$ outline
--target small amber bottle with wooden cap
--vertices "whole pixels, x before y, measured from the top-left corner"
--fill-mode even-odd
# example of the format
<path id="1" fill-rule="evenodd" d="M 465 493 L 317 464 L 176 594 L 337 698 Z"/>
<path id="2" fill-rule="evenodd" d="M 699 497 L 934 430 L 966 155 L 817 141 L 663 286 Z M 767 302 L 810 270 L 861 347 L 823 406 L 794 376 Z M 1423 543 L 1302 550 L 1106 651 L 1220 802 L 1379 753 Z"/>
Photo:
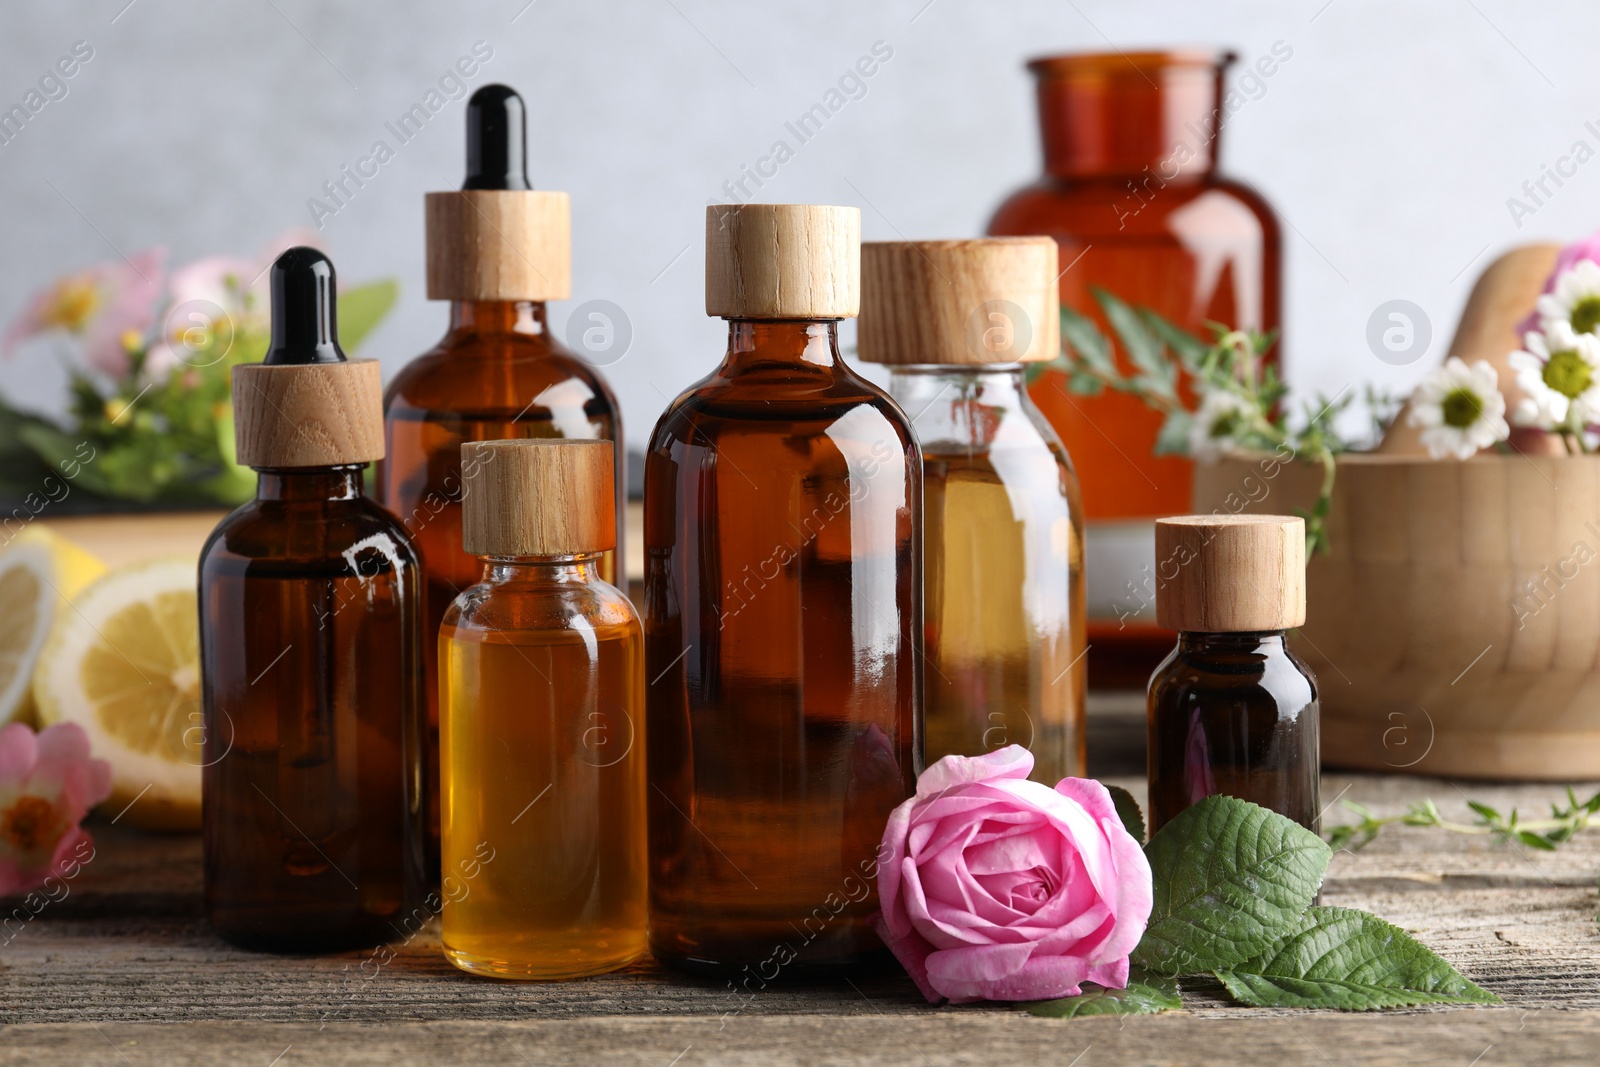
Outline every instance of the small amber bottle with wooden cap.
<path id="1" fill-rule="evenodd" d="M 1026 394 L 1024 368 L 1059 355 L 1057 243 L 1048 236 L 967 240 L 866 243 L 862 249 L 863 301 L 858 330 L 860 359 L 890 365 L 890 394 L 913 414 L 923 457 L 924 505 L 926 758 L 929 763 L 950 754 L 972 756 L 1013 744 L 1026 746 L 1035 756 L 1034 778 L 1049 785 L 1084 773 L 1085 635 L 1082 510 L 1076 475 L 1060 440 Z"/>
<path id="2" fill-rule="evenodd" d="M 247 947 L 276 951 L 334 951 L 396 937 L 408 899 L 417 900 L 423 875 L 419 736 L 422 727 L 419 565 L 405 529 L 362 492 L 362 469 L 383 454 L 380 367 L 372 360 L 347 361 L 337 345 L 333 266 L 321 252 L 301 246 L 284 252 L 271 267 L 272 336 L 265 362 L 235 367 L 232 378 L 238 460 L 258 470 L 258 496 L 219 523 L 202 552 L 199 570 L 200 649 L 204 740 L 203 803 L 205 906 L 210 923 L 226 939 Z"/>
<path id="3" fill-rule="evenodd" d="M 1148 809 L 1152 832 L 1197 800 L 1214 793 L 1234 796 L 1276 811 L 1314 831 L 1319 831 L 1319 710 L 1316 680 L 1286 644 L 1286 631 L 1305 623 L 1305 530 L 1302 518 L 1265 515 L 1200 515 L 1157 520 L 1156 529 L 1157 618 L 1160 625 L 1179 631 L 1178 644 L 1151 678 L 1148 693 Z"/>
<path id="4" fill-rule="evenodd" d="M 627 597 L 600 576 L 599 562 L 616 544 L 612 443 L 515 440 L 462 445 L 464 547 L 481 561 L 481 579 L 455 599 L 439 635 L 442 779 L 443 945 L 450 962 L 470 972 L 504 978 L 565 979 L 615 970 L 646 952 L 646 791 L 641 625 Z"/>
<path id="5" fill-rule="evenodd" d="M 889 812 L 910 793 L 920 766 L 921 462 L 909 421 L 890 397 L 845 366 L 837 346 L 837 323 L 859 312 L 859 211 L 853 207 L 753 204 L 711 207 L 707 213 L 706 312 L 730 320 L 727 353 L 713 372 L 674 401 L 656 426 L 645 461 L 646 675 L 650 729 L 651 947 L 658 959 L 674 966 L 758 984 L 803 972 L 845 973 L 883 952 L 869 921 L 876 908 L 877 850 Z"/>
<path id="6" fill-rule="evenodd" d="M 426 618 L 433 633 L 457 594 L 479 580 L 480 562 L 462 548 L 460 444 L 465 441 L 513 438 L 602 439 L 615 443 L 614 505 L 621 514 L 626 486 L 619 404 L 593 365 L 564 347 L 550 333 L 545 302 L 570 297 L 570 227 L 568 194 L 533 190 L 527 177 L 524 104 L 519 95 L 505 85 L 488 85 L 475 92 L 467 106 L 467 174 L 460 191 L 428 193 L 426 200 L 427 290 L 429 299 L 450 301 L 450 328 L 435 347 L 400 370 L 385 396 L 385 428 L 388 456 L 378 469 L 378 496 L 414 537 L 424 560 Z M 433 866 L 438 864 L 436 657 L 431 645 L 425 654 L 430 722 L 428 743 Z M 612 583 L 623 584 L 621 541 L 598 559 L 599 574 Z"/>

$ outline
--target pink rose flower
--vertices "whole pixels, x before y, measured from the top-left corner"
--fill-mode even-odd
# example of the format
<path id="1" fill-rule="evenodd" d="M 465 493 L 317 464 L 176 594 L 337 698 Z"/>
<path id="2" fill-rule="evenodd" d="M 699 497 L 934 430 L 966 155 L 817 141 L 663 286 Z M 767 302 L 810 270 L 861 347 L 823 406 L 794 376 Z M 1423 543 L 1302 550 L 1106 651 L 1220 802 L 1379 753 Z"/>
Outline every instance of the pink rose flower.
<path id="1" fill-rule="evenodd" d="M 975 758 L 947 756 L 922 773 L 914 797 L 894 809 L 884 832 L 879 867 L 880 935 L 929 1001 L 1036 1000 L 1078 995 L 1085 980 L 1120 989 L 1128 983 L 1128 957 L 1144 933 L 1152 905 L 1152 873 L 1140 845 L 1122 825 L 1106 787 L 1089 779 L 1066 778 L 1053 789 L 1027 779 L 1034 761 L 1027 749 L 1015 745 Z"/>
<path id="2" fill-rule="evenodd" d="M 81 726 L 72 723 L 50 726 L 36 735 L 26 724 L 14 723 L 0 729 L 0 897 L 26 892 L 41 885 L 51 874 L 61 878 L 72 864 L 79 848 L 92 840 L 78 824 L 93 806 L 105 800 L 110 794 L 112 770 L 108 761 L 90 758 L 88 736 Z"/>

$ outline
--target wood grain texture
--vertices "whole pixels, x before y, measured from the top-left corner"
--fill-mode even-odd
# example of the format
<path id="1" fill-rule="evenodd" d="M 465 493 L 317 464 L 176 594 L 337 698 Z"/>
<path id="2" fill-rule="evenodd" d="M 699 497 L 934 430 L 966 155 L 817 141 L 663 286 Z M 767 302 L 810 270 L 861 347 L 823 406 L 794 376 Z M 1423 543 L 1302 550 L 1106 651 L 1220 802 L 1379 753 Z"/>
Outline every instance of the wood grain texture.
<path id="1" fill-rule="evenodd" d="M 283 365 L 243 364 L 233 368 L 232 377 L 237 462 L 255 468 L 305 468 L 373 462 L 384 456 L 381 368 L 375 360 L 352 360 L 340 363 Z"/>
<path id="2" fill-rule="evenodd" d="M 1050 237 L 1011 237 L 961 240 L 872 242 L 862 245 L 862 303 L 858 326 L 858 356 L 864 361 L 898 365 L 934 364 L 971 365 L 1054 360 L 1060 353 L 1057 243 Z"/>
<path id="3" fill-rule="evenodd" d="M 425 198 L 427 260 L 427 294 L 429 299 L 482 301 L 559 300 L 570 298 L 570 199 L 565 192 L 514 190 L 461 190 L 430 193 Z"/>
<path id="4" fill-rule="evenodd" d="M 616 544 L 613 448 L 611 441 L 585 440 L 522 439 L 465 443 L 461 446 L 464 485 L 463 506 L 463 537 L 465 550 L 476 555 L 517 556 L 563 556 L 610 551 Z"/>
<path id="5" fill-rule="evenodd" d="M 1048 1064 L 1063 1067 L 1285 1067 L 1289 1065 L 1415 1064 L 1463 1067 L 1592 1065 L 1600 1036 L 1600 1011 L 1530 1012 L 1507 1008 L 1431 1014 L 1396 1013 L 1380 1017 L 1307 1012 L 1296 1020 L 1199 1018 L 1182 1012 L 1149 1018 L 1037 1019 L 1016 1011 L 990 1012 L 948 1008 L 895 1019 L 875 1014 L 869 1000 L 848 1016 L 738 1017 L 724 1021 L 675 1017 L 423 1022 L 380 1026 L 361 1024 L 190 1023 L 172 1027 L 148 1023 L 70 1024 L 0 1027 L 5 1062 L 49 1067 L 244 1064 L 289 1067 L 296 1064 L 472 1064 L 487 1067 L 741 1067 L 745 1065 L 853 1067 L 881 1063 L 977 1067 L 1000 1064 Z"/>
<path id="6" fill-rule="evenodd" d="M 708 206 L 706 220 L 706 313 L 712 317 L 762 319 L 821 319 L 854 317 L 860 309 L 860 210 L 853 207 L 806 205 L 745 204 Z"/>
<path id="7" fill-rule="evenodd" d="M 1307 624 L 1291 640 L 1320 680 L 1323 758 L 1334 765 L 1484 778 L 1561 780 L 1600 776 L 1600 457 L 1478 456 L 1466 462 L 1439 462 L 1386 455 L 1341 456 L 1327 527 L 1331 550 L 1309 562 Z M 1283 511 L 1311 506 L 1320 472 L 1307 464 L 1283 464 L 1273 478 L 1262 478 L 1260 462 L 1232 460 L 1196 467 L 1195 506 Z"/>
<path id="8" fill-rule="evenodd" d="M 1160 626 L 1186 632 L 1241 632 L 1281 630 L 1302 625 L 1306 615 L 1304 520 L 1298 517 L 1266 514 L 1232 515 L 1205 514 L 1157 519 L 1155 557 L 1157 617 Z"/>
<path id="9" fill-rule="evenodd" d="M 236 950 L 212 935 L 202 919 L 199 838 L 145 834 L 100 823 L 91 826 L 100 848 L 67 896 L 1 936 L 0 1062 L 42 1064 L 372 1063 L 640 1064 L 657 1067 L 709 1064 L 1031 1063 L 1122 1064 L 1319 1065 L 1416 1063 L 1463 1067 L 1512 1063 L 1591 1064 L 1600 1041 L 1600 938 L 1595 927 L 1600 831 L 1589 831 L 1553 854 L 1437 830 L 1394 826 L 1363 850 L 1335 854 L 1323 893 L 1326 903 L 1372 910 L 1408 930 L 1508 1003 L 1504 1008 L 1438 1008 L 1360 1015 L 1238 1007 L 1205 982 L 1186 983 L 1183 1012 L 1148 1018 L 1044 1020 L 1005 1006 L 930 1007 L 904 977 L 859 975 L 834 986 L 775 986 L 752 997 L 712 982 L 673 976 L 646 962 L 613 975 L 564 984 L 497 982 L 473 978 L 444 963 L 434 923 L 387 955 L 359 952 L 323 957 L 279 957 Z M 1560 791 L 1549 785 L 1486 786 L 1388 775 L 1325 775 L 1322 785 L 1329 825 L 1345 822 L 1344 799 L 1389 815 L 1431 796 L 1447 818 L 1470 822 L 1467 797 L 1538 816 Z M 1138 726 L 1144 713 L 1139 695 L 1091 694 L 1091 739 Z M 1107 778 L 1143 797 L 1142 774 Z"/>

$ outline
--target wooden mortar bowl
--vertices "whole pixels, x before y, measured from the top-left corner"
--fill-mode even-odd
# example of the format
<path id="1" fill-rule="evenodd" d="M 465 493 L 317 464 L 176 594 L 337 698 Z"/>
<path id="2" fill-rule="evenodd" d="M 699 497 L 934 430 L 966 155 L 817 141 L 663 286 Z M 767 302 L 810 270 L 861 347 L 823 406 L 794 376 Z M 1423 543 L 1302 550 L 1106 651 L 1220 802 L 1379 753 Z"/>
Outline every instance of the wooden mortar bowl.
<path id="1" fill-rule="evenodd" d="M 1324 763 L 1377 771 L 1499 779 L 1570 780 L 1600 778 L 1600 456 L 1482 456 L 1461 463 L 1363 453 L 1340 458 L 1328 527 L 1331 552 L 1314 557 L 1308 565 L 1308 619 L 1290 641 L 1319 679 Z M 1233 458 L 1196 467 L 1194 511 L 1291 513 L 1314 502 L 1322 471 L 1313 465 Z"/>

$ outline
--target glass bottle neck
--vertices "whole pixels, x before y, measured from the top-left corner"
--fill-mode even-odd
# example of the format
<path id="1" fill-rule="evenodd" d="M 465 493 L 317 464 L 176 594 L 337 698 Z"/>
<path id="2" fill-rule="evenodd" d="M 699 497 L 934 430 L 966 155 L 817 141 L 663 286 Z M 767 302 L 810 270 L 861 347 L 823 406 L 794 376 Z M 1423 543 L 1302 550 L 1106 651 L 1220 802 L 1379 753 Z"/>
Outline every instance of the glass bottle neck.
<path id="1" fill-rule="evenodd" d="M 1231 54 L 1208 56 L 1180 53 L 1110 54 L 1053 57 L 1030 65 L 1037 78 L 1037 95 L 1046 173 L 1064 179 L 1125 176 L 1149 171 L 1162 181 L 1197 181 L 1214 172 L 1216 166 L 1225 68 L 1235 57 Z"/>
<path id="2" fill-rule="evenodd" d="M 450 331 L 452 335 L 478 335 L 511 334 L 538 336 L 548 332 L 545 303 L 541 301 L 452 301 L 450 305 Z"/>
<path id="3" fill-rule="evenodd" d="M 1286 650 L 1286 630 L 1251 632 L 1180 632 L 1179 637 L 1179 648 L 1183 653 L 1216 654 L 1267 653 Z"/>
<path id="4" fill-rule="evenodd" d="M 975 365 L 903 365 L 891 367 L 889 392 L 915 424 L 918 435 L 924 442 L 948 441 L 975 447 L 990 447 L 1009 421 L 1029 418 L 1034 407 L 1026 392 L 1023 363 Z"/>
<path id="5" fill-rule="evenodd" d="M 352 500 L 363 496 L 362 481 L 366 463 L 332 467 L 304 468 L 258 468 L 257 500 L 307 501 Z"/>
<path id="6" fill-rule="evenodd" d="M 493 556 L 481 557 L 482 565 L 481 581 L 496 584 L 532 582 L 542 584 L 585 584 L 600 580 L 600 553 L 550 557 L 515 557 Z"/>
<path id="7" fill-rule="evenodd" d="M 812 369 L 835 369 L 843 366 L 838 348 L 837 333 L 838 320 L 756 320 L 730 319 L 728 347 L 724 363 L 724 370 L 738 371 L 764 365 L 785 364 Z"/>

